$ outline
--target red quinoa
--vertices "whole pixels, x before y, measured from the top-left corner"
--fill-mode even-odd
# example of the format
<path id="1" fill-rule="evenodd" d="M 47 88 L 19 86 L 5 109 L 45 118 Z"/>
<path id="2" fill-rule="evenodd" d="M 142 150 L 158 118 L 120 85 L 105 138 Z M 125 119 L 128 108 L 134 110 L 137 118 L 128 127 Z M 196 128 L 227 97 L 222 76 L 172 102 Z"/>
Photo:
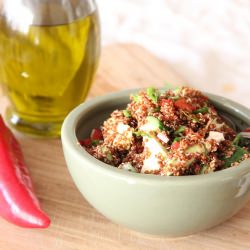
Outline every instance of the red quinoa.
<path id="1" fill-rule="evenodd" d="M 136 95 L 131 95 L 131 101 L 127 106 L 126 110 L 115 110 L 103 124 L 101 128 L 103 138 L 96 142 L 84 146 L 87 151 L 96 158 L 104 162 L 113 166 L 135 172 L 148 174 L 163 175 L 172 175 L 176 176 L 185 175 L 195 175 L 208 173 L 224 169 L 230 167 L 237 167 L 240 162 L 250 157 L 248 148 L 238 144 L 233 141 L 236 137 L 236 133 L 224 120 L 218 113 L 207 97 L 203 95 L 200 91 L 187 87 L 182 87 L 174 90 L 169 90 L 162 93 L 158 90 L 153 88 L 149 88 L 145 91 L 141 91 Z"/>

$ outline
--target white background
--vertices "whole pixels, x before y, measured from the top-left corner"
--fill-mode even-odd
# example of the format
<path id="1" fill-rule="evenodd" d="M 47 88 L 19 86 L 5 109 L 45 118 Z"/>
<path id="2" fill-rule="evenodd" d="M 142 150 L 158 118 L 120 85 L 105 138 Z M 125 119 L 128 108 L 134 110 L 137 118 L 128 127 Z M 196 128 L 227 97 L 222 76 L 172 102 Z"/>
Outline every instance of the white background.
<path id="1" fill-rule="evenodd" d="M 104 45 L 119 42 L 135 42 L 145 47 L 159 57 L 169 62 L 175 70 L 181 74 L 193 86 L 206 91 L 226 96 L 250 107 L 250 0 L 97 0 L 102 24 L 102 41 Z"/>

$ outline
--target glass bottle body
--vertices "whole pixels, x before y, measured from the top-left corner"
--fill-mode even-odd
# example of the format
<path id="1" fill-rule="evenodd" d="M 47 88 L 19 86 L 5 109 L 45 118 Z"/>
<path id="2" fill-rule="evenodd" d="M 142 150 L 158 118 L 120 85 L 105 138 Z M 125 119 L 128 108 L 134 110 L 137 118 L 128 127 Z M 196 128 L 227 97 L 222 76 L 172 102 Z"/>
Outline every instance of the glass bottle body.
<path id="1" fill-rule="evenodd" d="M 1 11 L 0 22 L 0 79 L 5 93 L 9 99 L 10 103 L 6 113 L 6 118 L 10 125 L 23 132 L 44 136 L 59 136 L 62 122 L 65 117 L 71 110 L 85 99 L 91 86 L 98 62 L 100 51 L 100 36 L 98 15 L 95 3 L 93 1 L 77 0 L 67 1 L 59 0 L 61 1 L 16 0 L 20 5 L 19 9 L 15 6 L 11 7 L 7 0 L 3 4 Z M 18 10 L 20 14 L 13 13 L 13 8 Z"/>

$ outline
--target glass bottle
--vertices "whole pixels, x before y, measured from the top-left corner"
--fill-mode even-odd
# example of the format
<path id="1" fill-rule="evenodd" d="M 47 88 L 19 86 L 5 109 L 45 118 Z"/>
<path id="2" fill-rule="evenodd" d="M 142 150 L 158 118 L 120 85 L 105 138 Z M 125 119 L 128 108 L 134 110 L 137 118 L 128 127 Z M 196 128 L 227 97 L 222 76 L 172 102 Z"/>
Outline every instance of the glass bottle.
<path id="1" fill-rule="evenodd" d="M 60 135 L 61 125 L 65 117 L 74 107 L 83 102 L 87 95 L 97 68 L 100 51 L 100 29 L 97 8 L 94 0 L 3 0 L 0 5 L 0 82 L 5 93 L 9 100 L 9 105 L 4 117 L 11 126 L 22 132 L 48 137 L 56 137 Z"/>

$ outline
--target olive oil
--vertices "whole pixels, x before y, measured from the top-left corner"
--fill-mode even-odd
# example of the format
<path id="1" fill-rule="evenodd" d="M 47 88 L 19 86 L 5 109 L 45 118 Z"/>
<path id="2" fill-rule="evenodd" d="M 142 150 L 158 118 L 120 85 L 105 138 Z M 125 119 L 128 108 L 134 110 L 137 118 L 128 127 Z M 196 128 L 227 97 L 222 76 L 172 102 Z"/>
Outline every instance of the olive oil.
<path id="1" fill-rule="evenodd" d="M 11 125 L 24 132 L 33 133 L 50 136 L 59 135 L 62 121 L 71 110 L 85 99 L 92 82 L 98 63 L 100 49 L 99 26 L 97 13 L 94 13 L 84 18 L 76 20 L 72 23 L 52 26 L 29 26 L 26 31 L 16 30 L 8 25 L 4 18 L 0 17 L 0 83 L 2 83 L 4 91 L 8 97 L 11 104 L 7 114 L 7 119 Z"/>

